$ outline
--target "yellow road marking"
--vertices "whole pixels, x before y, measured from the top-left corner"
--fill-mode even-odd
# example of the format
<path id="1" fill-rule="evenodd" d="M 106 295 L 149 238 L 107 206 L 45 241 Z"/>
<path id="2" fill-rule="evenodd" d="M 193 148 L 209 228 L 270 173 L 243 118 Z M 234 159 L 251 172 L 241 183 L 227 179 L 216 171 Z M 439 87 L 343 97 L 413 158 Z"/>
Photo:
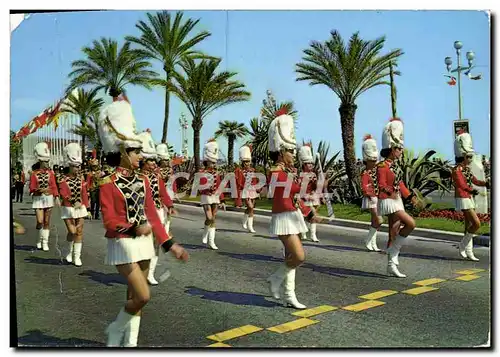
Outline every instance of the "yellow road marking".
<path id="1" fill-rule="evenodd" d="M 465 275 L 461 276 L 455 279 L 458 280 L 465 281 L 469 281 L 474 280 L 480 278 L 480 276 L 476 275 Z"/>
<path id="2" fill-rule="evenodd" d="M 220 342 L 243 336 L 263 330 L 263 328 L 258 327 L 251 325 L 246 325 L 240 327 L 225 331 L 206 337 L 208 339 L 209 339 Z"/>
<path id="3" fill-rule="evenodd" d="M 468 269 L 466 270 L 457 271 L 456 273 L 461 274 L 465 274 L 465 275 L 478 273 L 479 272 L 483 272 L 487 270 L 481 269 Z"/>
<path id="4" fill-rule="evenodd" d="M 434 287 L 428 286 L 421 286 L 423 287 L 414 288 L 407 290 L 401 292 L 404 293 L 412 295 L 417 295 L 428 292 L 436 290 L 438 290 L 439 289 Z"/>
<path id="5" fill-rule="evenodd" d="M 306 318 L 309 317 L 317 315 L 323 313 L 336 310 L 339 308 L 327 305 L 323 305 L 317 307 L 292 313 L 292 315 Z"/>
<path id="6" fill-rule="evenodd" d="M 267 330 L 278 333 L 284 333 L 295 330 L 315 324 L 319 322 L 320 321 L 305 318 L 301 318 L 296 320 L 279 325 L 273 327 L 267 328 Z"/>
<path id="7" fill-rule="evenodd" d="M 413 283 L 414 285 L 418 285 L 423 286 L 430 285 L 446 281 L 445 279 L 435 278 L 431 278 L 429 279 L 423 280 Z"/>
<path id="8" fill-rule="evenodd" d="M 363 302 L 343 307 L 342 308 L 342 309 L 350 311 L 357 312 L 365 310 L 371 308 L 383 305 L 385 304 L 385 302 L 374 300 L 369 300 Z"/>
<path id="9" fill-rule="evenodd" d="M 364 295 L 358 297 L 362 299 L 374 300 L 382 298 L 388 296 L 393 295 L 398 293 L 397 291 L 389 290 L 383 290 L 379 291 Z"/>
<path id="10" fill-rule="evenodd" d="M 232 346 L 219 342 L 206 346 L 209 347 L 230 347 Z"/>

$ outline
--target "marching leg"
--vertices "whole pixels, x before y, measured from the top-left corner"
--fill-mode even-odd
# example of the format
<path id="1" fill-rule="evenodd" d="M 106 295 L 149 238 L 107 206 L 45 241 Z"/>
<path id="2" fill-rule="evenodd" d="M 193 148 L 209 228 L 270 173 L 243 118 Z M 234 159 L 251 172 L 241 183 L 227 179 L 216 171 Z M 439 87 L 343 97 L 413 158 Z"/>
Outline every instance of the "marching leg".
<path id="1" fill-rule="evenodd" d="M 297 309 L 303 309 L 307 308 L 297 300 L 295 292 L 295 286 L 296 268 L 291 268 L 293 269 L 289 269 L 285 276 L 284 285 L 285 285 L 284 302 L 285 306 L 291 306 Z"/>
<path id="2" fill-rule="evenodd" d="M 74 242 L 72 241 L 66 243 L 68 243 L 68 249 L 67 247 L 68 254 L 67 252 L 66 258 L 65 258 L 68 263 L 72 263 L 73 259 L 74 247 Z"/>
<path id="3" fill-rule="evenodd" d="M 202 242 L 203 244 L 207 244 L 208 242 L 208 238 L 210 230 L 210 228 L 206 223 L 204 227 L 204 232 L 202 238 Z"/>
<path id="4" fill-rule="evenodd" d="M 73 246 L 74 250 L 74 262 L 75 266 L 82 266 L 81 256 L 82 244 L 84 243 L 80 242 L 75 242 Z"/>
<path id="5" fill-rule="evenodd" d="M 469 239 L 469 235 L 471 235 L 469 232 L 465 233 L 463 238 L 461 242 L 459 244 L 459 252 L 461 256 L 465 259 L 467 259 L 466 249 Z"/>
<path id="6" fill-rule="evenodd" d="M 319 242 L 319 240 L 316 235 L 317 224 L 315 223 L 310 223 L 309 230 L 310 228 L 310 237 L 313 242 Z"/>
<path id="7" fill-rule="evenodd" d="M 370 251 L 374 251 L 373 245 L 372 241 L 373 243 L 374 236 L 376 237 L 377 230 L 375 228 L 371 227 L 369 228 L 368 234 L 365 240 L 365 244 L 366 248 Z"/>
<path id="8" fill-rule="evenodd" d="M 249 217 L 247 213 L 244 214 L 243 224 L 243 228 L 246 229 L 248 228 L 248 223 Z"/>
<path id="9" fill-rule="evenodd" d="M 470 260 L 475 261 L 479 261 L 479 259 L 475 257 L 474 253 L 473 252 L 473 234 L 471 233 L 467 233 L 467 238 L 465 246 L 465 251 L 466 255 Z"/>
<path id="10" fill-rule="evenodd" d="M 44 234 L 44 230 L 43 229 L 39 229 L 38 232 L 38 239 L 36 244 L 36 248 L 38 249 L 42 249 L 42 243 Z"/>
<path id="11" fill-rule="evenodd" d="M 388 269 L 387 271 L 389 275 L 393 275 L 402 278 L 407 277 L 399 271 L 397 266 L 399 265 L 398 256 L 401 248 L 406 237 L 401 237 L 403 236 L 398 235 L 387 250 L 388 260 Z"/>
<path id="12" fill-rule="evenodd" d="M 213 226 L 209 228 L 209 232 L 208 239 L 209 243 L 208 243 L 210 248 L 214 250 L 218 250 L 218 248 L 215 244 L 215 236 L 216 230 L 215 226 Z"/>
<path id="13" fill-rule="evenodd" d="M 50 230 L 48 229 L 43 229 L 42 243 L 42 247 L 43 251 L 49 251 L 48 241 L 49 241 Z"/>
<path id="14" fill-rule="evenodd" d="M 108 336 L 107 341 L 107 347 L 121 347 L 121 346 L 125 331 L 127 328 L 130 322 L 134 316 L 126 312 L 124 308 L 122 308 L 116 319 L 108 326 L 105 332 Z"/>
<path id="15" fill-rule="evenodd" d="M 141 317 L 141 315 L 137 314 L 138 315 L 133 315 L 132 318 L 125 331 L 124 340 L 124 347 L 137 347 L 137 344 L 140 327 Z"/>
<path id="16" fill-rule="evenodd" d="M 266 280 L 270 283 L 269 288 L 271 294 L 274 298 L 278 300 L 281 298 L 280 293 L 280 288 L 285 278 L 285 276 L 291 268 L 289 268 L 286 264 L 282 264 L 275 273 L 274 273 Z"/>
<path id="17" fill-rule="evenodd" d="M 252 216 L 250 217 L 248 217 L 248 229 L 250 233 L 256 233 L 256 232 L 253 227 L 253 223 L 254 217 Z"/>
<path id="18" fill-rule="evenodd" d="M 148 279 L 149 284 L 154 285 L 158 285 L 158 281 L 155 279 L 154 275 L 155 271 L 158 261 L 158 256 L 155 256 L 151 258 L 148 275 L 147 281 Z"/>

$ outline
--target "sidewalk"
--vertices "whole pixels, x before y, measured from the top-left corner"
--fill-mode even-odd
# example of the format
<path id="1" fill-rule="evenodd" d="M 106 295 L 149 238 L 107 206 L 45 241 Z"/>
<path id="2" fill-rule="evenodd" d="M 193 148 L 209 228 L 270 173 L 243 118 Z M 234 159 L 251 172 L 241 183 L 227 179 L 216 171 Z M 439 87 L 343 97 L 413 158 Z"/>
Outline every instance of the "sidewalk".
<path id="1" fill-rule="evenodd" d="M 411 236 L 416 236 L 441 240 L 460 242 L 463 237 L 463 233 L 452 232 L 420 228 L 416 227 Z M 367 222 L 356 221 L 336 218 L 330 220 L 328 217 L 320 217 L 324 220 L 322 224 L 333 225 L 333 226 L 363 229 L 368 229 L 371 223 Z M 474 244 L 476 245 L 488 247 L 490 246 L 490 237 L 483 235 L 474 237 Z M 272 214 L 270 210 L 255 208 L 254 213 L 264 216 L 271 216 Z M 180 203 L 174 202 L 174 204 L 178 204 L 192 206 L 200 206 L 199 202 L 180 200 Z M 244 212 L 244 209 L 231 206 L 226 206 L 226 211 L 239 212 Z M 388 233 L 387 225 L 385 224 L 379 229 L 382 231 Z"/>

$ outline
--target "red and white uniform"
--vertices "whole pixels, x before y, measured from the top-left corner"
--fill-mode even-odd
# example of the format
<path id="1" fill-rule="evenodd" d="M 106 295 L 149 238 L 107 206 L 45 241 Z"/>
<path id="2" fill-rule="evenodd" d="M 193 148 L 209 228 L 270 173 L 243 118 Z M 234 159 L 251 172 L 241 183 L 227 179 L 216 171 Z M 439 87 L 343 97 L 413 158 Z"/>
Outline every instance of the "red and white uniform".
<path id="1" fill-rule="evenodd" d="M 272 208 L 272 214 L 270 233 L 277 235 L 284 235 L 306 233 L 308 230 L 303 217 L 311 214 L 311 208 L 305 206 L 301 200 L 295 198 L 300 192 L 301 188 L 300 181 L 295 179 L 290 184 L 290 194 L 285 198 L 286 188 L 279 185 L 274 187 L 274 193 L 272 199 L 273 203 Z M 281 166 L 277 166 L 272 168 L 268 177 L 267 183 L 271 186 L 273 176 L 277 177 L 274 182 L 279 183 L 284 183 L 289 180 L 288 172 Z M 291 174 L 296 175 L 296 173 L 291 172 Z"/>
<path id="2" fill-rule="evenodd" d="M 361 187 L 363 195 L 362 205 L 362 209 L 368 209 L 377 208 L 378 198 L 378 188 L 376 184 L 377 176 L 377 166 L 372 170 L 364 170 L 361 174 Z"/>
<path id="3" fill-rule="evenodd" d="M 30 193 L 33 197 L 33 203 L 32 208 L 37 209 L 49 208 L 53 207 L 54 203 L 54 198 L 57 198 L 59 194 L 58 191 L 54 172 L 50 169 L 46 168 L 47 169 L 39 169 L 32 172 L 30 179 Z M 40 192 L 43 189 L 49 189 L 50 193 L 47 195 Z"/>
<path id="4" fill-rule="evenodd" d="M 320 198 L 318 193 L 316 192 L 317 188 L 317 177 L 316 173 L 312 170 L 304 169 L 303 172 L 304 174 L 303 181 L 307 175 L 308 179 L 308 183 L 306 189 L 306 195 L 304 198 L 304 204 L 309 207 L 314 206 L 320 206 Z"/>
<path id="5" fill-rule="evenodd" d="M 396 170 L 397 168 L 391 160 L 386 159 L 377 166 L 377 178 L 379 191 L 378 196 L 378 213 L 382 216 L 388 215 L 404 209 L 402 198 L 406 198 L 410 196 L 410 192 L 401 179 L 396 177 Z M 389 197 L 394 193 L 398 194 L 396 199 L 394 199 Z"/>
<path id="6" fill-rule="evenodd" d="M 148 260 L 155 256 L 151 235 L 135 237 L 135 228 L 148 223 L 159 246 L 170 239 L 161 222 L 157 212 L 149 179 L 144 175 L 132 172 L 123 168 L 117 168 L 112 175 L 104 179 L 100 187 L 100 200 L 104 225 L 106 229 L 105 237 L 108 238 L 108 253 L 106 259 L 106 265 L 116 265 Z"/>
<path id="7" fill-rule="evenodd" d="M 166 184 L 163 180 L 161 173 L 159 169 L 158 169 L 153 172 L 145 174 L 148 178 L 151 186 L 153 199 L 156 208 L 161 222 L 164 224 L 167 218 L 166 215 L 165 208 L 169 208 L 173 207 L 173 202 L 166 188 Z"/>
<path id="8" fill-rule="evenodd" d="M 73 219 L 82 218 L 87 216 L 87 210 L 89 207 L 88 190 L 88 186 L 87 182 L 82 175 L 64 175 L 59 182 L 59 192 L 62 200 L 61 203 L 61 219 Z M 80 202 L 80 206 L 76 209 L 75 204 Z"/>
<path id="9" fill-rule="evenodd" d="M 255 170 L 253 167 L 245 168 L 241 168 L 239 167 L 235 169 L 235 178 L 237 186 L 238 193 L 238 197 L 242 199 L 255 199 L 259 197 L 259 194 L 255 187 L 258 183 L 258 178 L 256 177 L 249 178 L 250 176 L 255 174 Z"/>
<path id="10" fill-rule="evenodd" d="M 452 178 L 455 188 L 455 196 L 456 210 L 458 211 L 470 209 L 475 209 L 475 203 L 473 198 L 472 193 L 474 189 L 472 185 L 481 186 L 486 186 L 486 182 L 477 179 L 472 173 L 469 167 L 464 166 L 460 164 L 453 169 L 452 174 Z"/>
<path id="11" fill-rule="evenodd" d="M 210 175 L 213 177 L 212 184 L 209 188 L 201 190 L 200 193 L 201 194 L 200 201 L 201 205 L 205 205 L 218 204 L 225 198 L 223 192 L 218 195 L 216 193 L 217 190 L 222 181 L 222 178 L 215 168 L 211 168 L 205 169 L 201 168 L 198 172 Z M 207 177 L 200 177 L 200 186 L 206 185 L 209 182 Z"/>

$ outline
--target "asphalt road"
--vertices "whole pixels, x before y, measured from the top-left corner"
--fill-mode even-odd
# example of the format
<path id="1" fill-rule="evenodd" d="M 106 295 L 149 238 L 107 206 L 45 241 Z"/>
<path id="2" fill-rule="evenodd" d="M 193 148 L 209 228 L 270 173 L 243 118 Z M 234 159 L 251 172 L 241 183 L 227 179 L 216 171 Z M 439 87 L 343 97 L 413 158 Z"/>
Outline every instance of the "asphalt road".
<path id="1" fill-rule="evenodd" d="M 177 239 L 190 251 L 190 261 L 184 265 L 168 255 L 162 257 L 156 274 L 158 278 L 168 266 L 172 273 L 171 277 L 156 287 L 152 287 L 152 298 L 144 311 L 139 339 L 140 347 L 203 347 L 211 345 L 223 347 L 320 347 L 324 348 L 391 347 L 468 347 L 486 344 L 491 326 L 490 299 L 489 248 L 477 247 L 475 253 L 480 262 L 459 260 L 457 243 L 410 237 L 400 256 L 400 270 L 409 276 L 405 280 L 386 276 L 386 254 L 365 251 L 362 240 L 365 233 L 357 230 L 325 226 L 318 229 L 320 243 L 304 242 L 307 253 L 306 263 L 298 269 L 296 291 L 299 301 L 316 310 L 307 310 L 305 317 L 293 315 L 297 310 L 284 307 L 269 298 L 266 278 L 276 270 L 282 259 L 280 242 L 268 234 L 269 217 L 256 217 L 256 234 L 245 233 L 241 226 L 241 214 L 223 211 L 219 214 L 216 243 L 220 250 L 213 251 L 202 246 L 203 213 L 198 207 L 178 206 L 178 216 L 173 220 L 172 230 Z M 105 327 L 115 318 L 125 299 L 126 284 L 113 268 L 103 264 L 106 244 L 101 221 L 86 221 L 82 268 L 63 264 L 57 246 L 64 247 L 66 232 L 57 208 L 54 209 L 49 253 L 34 250 L 36 237 L 34 214 L 29 204 L 14 204 L 14 214 L 28 230 L 24 236 L 15 236 L 15 279 L 19 344 L 26 346 L 105 346 Z M 361 296 L 380 291 L 389 291 L 385 297 Z M 378 247 L 385 247 L 387 236 L 381 233 Z M 441 280 L 423 282 L 421 291 L 409 290 L 420 287 L 417 282 L 433 278 Z M 359 311 L 351 311 L 351 306 L 365 301 Z"/>

